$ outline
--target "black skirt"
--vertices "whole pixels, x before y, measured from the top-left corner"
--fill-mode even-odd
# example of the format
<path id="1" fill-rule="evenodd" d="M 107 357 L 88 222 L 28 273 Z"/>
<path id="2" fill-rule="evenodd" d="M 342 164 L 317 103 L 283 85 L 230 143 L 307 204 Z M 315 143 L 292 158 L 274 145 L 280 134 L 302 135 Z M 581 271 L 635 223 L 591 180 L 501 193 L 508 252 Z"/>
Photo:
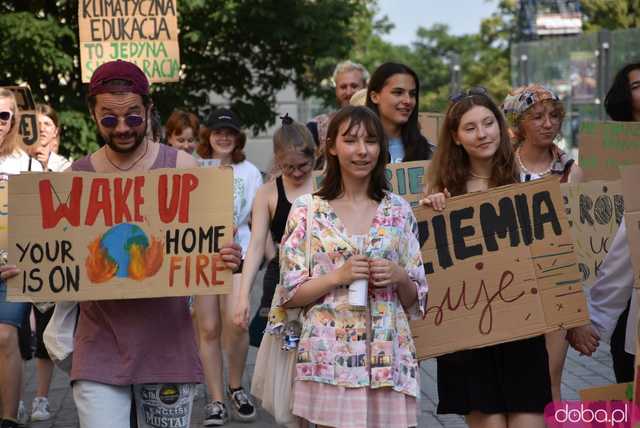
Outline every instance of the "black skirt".
<path id="1" fill-rule="evenodd" d="M 437 374 L 439 401 L 437 411 L 440 415 L 450 413 L 465 415 L 477 411 L 488 414 L 503 413 L 543 413 L 545 406 L 552 400 L 547 352 L 543 335 L 531 338 L 477 349 L 461 351 L 445 355 L 437 358 Z"/>

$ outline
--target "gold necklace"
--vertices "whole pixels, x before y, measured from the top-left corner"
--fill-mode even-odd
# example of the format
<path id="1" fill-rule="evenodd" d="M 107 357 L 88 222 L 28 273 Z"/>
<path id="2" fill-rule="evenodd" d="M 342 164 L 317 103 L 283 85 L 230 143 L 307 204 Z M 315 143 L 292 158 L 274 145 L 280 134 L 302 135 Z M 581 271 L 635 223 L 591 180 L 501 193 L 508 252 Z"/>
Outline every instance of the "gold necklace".
<path id="1" fill-rule="evenodd" d="M 149 143 L 147 140 L 144 153 L 138 158 L 129 166 L 127 168 L 123 168 L 117 165 L 112 161 L 111 160 L 108 155 L 108 150 L 109 149 L 105 148 L 105 156 L 109 163 L 115 168 L 121 171 L 128 171 L 132 169 L 137 163 L 145 157 L 148 151 Z"/>
<path id="2" fill-rule="evenodd" d="M 475 173 L 471 170 L 470 173 L 471 176 L 475 178 L 484 180 L 488 180 L 492 177 L 488 176 L 482 176 Z"/>

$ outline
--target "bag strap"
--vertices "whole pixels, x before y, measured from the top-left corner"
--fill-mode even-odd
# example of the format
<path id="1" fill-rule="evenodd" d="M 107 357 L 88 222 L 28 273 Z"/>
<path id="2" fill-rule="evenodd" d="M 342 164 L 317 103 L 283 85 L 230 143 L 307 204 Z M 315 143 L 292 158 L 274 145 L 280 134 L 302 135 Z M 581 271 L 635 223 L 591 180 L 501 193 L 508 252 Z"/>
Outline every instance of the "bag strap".
<path id="1" fill-rule="evenodd" d="M 306 250 L 305 254 L 306 258 L 306 265 L 309 277 L 313 276 L 312 275 L 311 264 L 312 260 L 311 253 L 311 237 L 312 217 L 314 213 L 314 202 L 313 195 L 311 195 L 307 206 L 306 227 Z"/>

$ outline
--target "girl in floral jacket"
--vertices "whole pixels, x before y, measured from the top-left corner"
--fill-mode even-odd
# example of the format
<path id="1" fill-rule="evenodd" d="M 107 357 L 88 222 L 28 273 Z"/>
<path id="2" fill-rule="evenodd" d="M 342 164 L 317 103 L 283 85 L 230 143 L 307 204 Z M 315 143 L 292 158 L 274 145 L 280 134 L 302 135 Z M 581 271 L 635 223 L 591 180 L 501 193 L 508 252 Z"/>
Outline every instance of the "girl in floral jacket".
<path id="1" fill-rule="evenodd" d="M 419 383 L 419 369 L 408 321 L 409 317 L 420 317 L 424 311 L 427 289 L 417 232 L 417 224 L 409 204 L 399 196 L 389 192 L 385 174 L 387 143 L 383 128 L 377 116 L 367 108 L 349 106 L 339 111 L 329 126 L 326 156 L 327 171 L 319 192 L 298 198 L 293 204 L 282 241 L 280 257 L 281 279 L 278 289 L 278 305 L 289 308 L 306 307 L 298 351 L 294 391 L 293 414 L 320 426 L 343 427 L 400 427 L 417 426 Z M 359 279 L 368 279 L 368 305 L 363 307 L 350 306 L 348 297 L 350 284 Z M 358 240 L 366 242 L 362 250 L 354 243 Z"/>

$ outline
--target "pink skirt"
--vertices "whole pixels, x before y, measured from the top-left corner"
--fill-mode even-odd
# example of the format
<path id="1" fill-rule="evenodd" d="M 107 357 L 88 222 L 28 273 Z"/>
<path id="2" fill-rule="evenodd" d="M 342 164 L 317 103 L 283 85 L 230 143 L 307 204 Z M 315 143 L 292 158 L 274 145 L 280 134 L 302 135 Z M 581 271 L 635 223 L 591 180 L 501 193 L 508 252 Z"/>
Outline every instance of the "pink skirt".
<path id="1" fill-rule="evenodd" d="M 417 426 L 417 409 L 416 398 L 387 388 L 371 389 L 367 387 L 355 388 L 348 388 L 310 381 L 295 381 L 293 393 L 293 414 L 309 421 L 315 424 L 343 428 L 404 428 Z"/>

